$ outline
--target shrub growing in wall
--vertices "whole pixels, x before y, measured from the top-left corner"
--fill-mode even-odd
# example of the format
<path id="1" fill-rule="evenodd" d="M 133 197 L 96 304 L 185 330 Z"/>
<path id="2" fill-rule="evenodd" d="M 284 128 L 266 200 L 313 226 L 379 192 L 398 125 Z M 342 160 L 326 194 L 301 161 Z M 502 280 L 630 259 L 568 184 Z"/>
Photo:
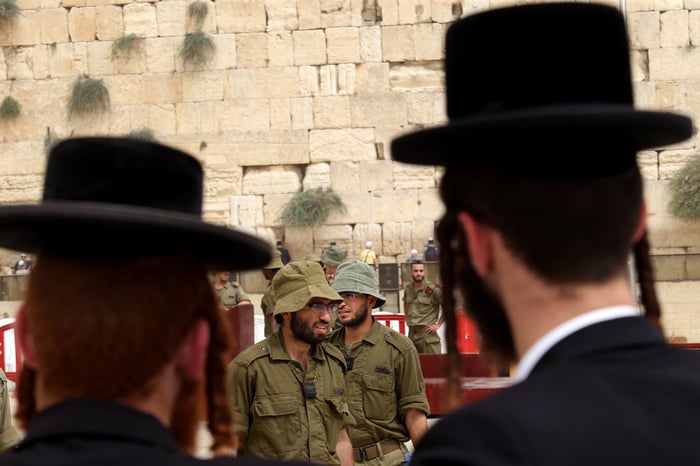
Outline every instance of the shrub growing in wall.
<path id="1" fill-rule="evenodd" d="M 128 62 L 141 48 L 142 42 L 142 38 L 133 33 L 130 33 L 114 41 L 112 45 L 112 60 L 115 60 L 119 58 L 125 58 Z"/>
<path id="2" fill-rule="evenodd" d="M 672 215 L 687 220 L 696 220 L 700 218 L 700 156 L 694 156 L 672 177 L 670 186 L 672 198 L 669 204 L 669 209 Z"/>
<path id="3" fill-rule="evenodd" d="M 202 31 L 197 31 L 186 35 L 179 54 L 184 64 L 190 63 L 199 66 L 206 65 L 213 57 L 215 50 L 215 45 L 212 38 Z"/>
<path id="4" fill-rule="evenodd" d="M 131 130 L 125 137 L 138 140 L 150 142 L 158 142 L 158 141 L 153 130 L 147 127 L 144 127 Z"/>
<path id="5" fill-rule="evenodd" d="M 16 0 L 0 0 L 0 23 L 8 23 L 19 15 L 19 9 L 16 3 Z"/>
<path id="6" fill-rule="evenodd" d="M 109 93 L 102 79 L 96 79 L 81 77 L 74 82 L 69 104 L 69 119 L 75 115 L 82 116 L 80 115 L 100 114 L 109 110 L 110 102 Z"/>
<path id="7" fill-rule="evenodd" d="M 346 212 L 346 206 L 340 197 L 330 189 L 326 190 L 319 188 L 308 191 L 301 191 L 293 195 L 283 208 L 277 220 L 286 226 L 312 226 L 320 224 L 324 222 L 332 211 L 336 211 L 342 214 Z"/>
<path id="8" fill-rule="evenodd" d="M 0 120 L 8 120 L 15 119 L 19 117 L 21 113 L 21 106 L 18 101 L 10 96 L 5 97 L 0 105 Z"/>

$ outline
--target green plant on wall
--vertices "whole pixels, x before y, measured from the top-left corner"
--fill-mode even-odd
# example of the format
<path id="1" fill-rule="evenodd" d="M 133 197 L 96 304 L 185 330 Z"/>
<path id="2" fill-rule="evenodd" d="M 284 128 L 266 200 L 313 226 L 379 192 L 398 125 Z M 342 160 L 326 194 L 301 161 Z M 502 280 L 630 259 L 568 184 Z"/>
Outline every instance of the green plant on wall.
<path id="1" fill-rule="evenodd" d="M 0 105 L 0 120 L 9 120 L 14 119 L 19 117 L 21 113 L 21 106 L 18 101 L 10 96 L 5 97 Z"/>
<path id="2" fill-rule="evenodd" d="M 113 42 L 111 54 L 113 60 L 120 58 L 124 58 L 128 61 L 129 60 L 140 51 L 142 43 L 142 38 L 133 33 L 121 37 Z"/>
<path id="3" fill-rule="evenodd" d="M 141 128 L 133 129 L 126 135 L 127 138 L 151 142 L 156 142 L 158 141 L 153 130 L 146 127 Z"/>
<path id="4" fill-rule="evenodd" d="M 671 178 L 670 188 L 672 197 L 669 203 L 669 209 L 671 214 L 676 217 L 688 220 L 696 220 L 700 218 L 700 156 L 694 156 Z"/>
<path id="5" fill-rule="evenodd" d="M 209 7 L 208 3 L 201 1 L 195 1 L 188 6 L 187 11 L 187 15 L 193 25 L 193 29 L 196 31 L 201 31 L 205 19 L 208 13 Z"/>
<path id="6" fill-rule="evenodd" d="M 16 3 L 16 0 L 0 0 L 0 23 L 5 22 L 10 22 L 19 15 L 19 9 Z"/>
<path id="7" fill-rule="evenodd" d="M 179 55 L 185 64 L 190 63 L 199 66 L 207 64 L 213 57 L 215 50 L 215 45 L 212 38 L 202 31 L 196 31 L 185 36 Z"/>
<path id="8" fill-rule="evenodd" d="M 80 77 L 75 81 L 70 98 L 69 107 L 69 119 L 76 115 L 81 115 L 98 114 L 103 113 L 109 110 L 110 103 L 109 92 L 101 79 L 95 79 L 84 77 Z"/>
<path id="9" fill-rule="evenodd" d="M 301 191 L 293 195 L 290 199 L 284 206 L 277 220 L 279 222 L 287 226 L 312 226 L 320 224 L 324 222 L 332 211 L 335 211 L 342 214 L 346 212 L 346 206 L 340 197 L 330 189 L 326 190 L 320 188 L 312 190 L 306 191 Z"/>

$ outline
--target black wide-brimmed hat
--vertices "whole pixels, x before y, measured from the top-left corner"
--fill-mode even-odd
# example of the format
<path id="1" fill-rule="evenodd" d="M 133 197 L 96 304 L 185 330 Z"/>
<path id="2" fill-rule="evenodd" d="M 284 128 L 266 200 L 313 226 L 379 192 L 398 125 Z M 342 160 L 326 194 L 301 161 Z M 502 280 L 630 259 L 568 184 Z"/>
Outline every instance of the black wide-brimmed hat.
<path id="1" fill-rule="evenodd" d="M 35 205 L 0 206 L 0 247 L 23 251 L 42 252 L 90 260 L 115 259 L 151 254 L 192 253 L 210 267 L 228 270 L 257 269 L 270 261 L 272 246 L 246 233 L 202 221 L 203 170 L 200 163 L 188 154 L 160 144 L 121 138 L 76 138 L 59 142 L 49 154 L 42 201 Z"/>
<path id="2" fill-rule="evenodd" d="M 682 141 L 692 135 L 692 120 L 680 114 L 636 110 L 633 105 L 628 38 L 624 18 L 618 9 L 609 6 L 576 3 L 552 3 L 501 8 L 476 14 L 457 21 L 447 30 L 445 52 L 445 74 L 448 123 L 443 126 L 421 130 L 399 137 L 392 142 L 393 160 L 426 165 L 456 165 L 477 162 L 509 167 L 517 172 L 536 172 L 546 164 L 555 164 L 551 174 L 567 177 L 592 177 L 623 172 L 635 165 L 635 151 Z M 578 156 L 574 159 L 565 156 L 573 151 Z M 630 150 L 609 151 L 605 147 Z M 615 160 L 610 153 L 621 154 Z"/>

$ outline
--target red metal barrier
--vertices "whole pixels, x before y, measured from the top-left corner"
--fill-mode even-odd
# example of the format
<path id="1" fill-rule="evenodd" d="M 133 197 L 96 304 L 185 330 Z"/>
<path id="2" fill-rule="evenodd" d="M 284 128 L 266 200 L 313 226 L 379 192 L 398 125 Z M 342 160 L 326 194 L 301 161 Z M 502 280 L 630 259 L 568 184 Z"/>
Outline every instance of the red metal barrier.
<path id="1" fill-rule="evenodd" d="M 9 380 L 17 383 L 22 361 L 21 353 L 16 343 L 15 334 L 15 318 L 0 319 L 0 367 L 6 375 Z"/>
<path id="2" fill-rule="evenodd" d="M 408 334 L 405 322 L 405 314 L 386 313 L 378 312 L 373 314 L 374 318 L 378 321 L 402 334 L 406 335 Z"/>

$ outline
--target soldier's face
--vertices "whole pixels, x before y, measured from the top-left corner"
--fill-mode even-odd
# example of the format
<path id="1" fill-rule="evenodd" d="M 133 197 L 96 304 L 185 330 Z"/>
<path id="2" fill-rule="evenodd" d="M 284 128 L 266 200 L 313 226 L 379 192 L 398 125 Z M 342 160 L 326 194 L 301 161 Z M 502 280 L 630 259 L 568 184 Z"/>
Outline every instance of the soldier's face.
<path id="1" fill-rule="evenodd" d="M 332 284 L 337 268 L 337 266 L 333 266 L 326 264 L 324 264 L 323 269 L 324 267 L 325 277 L 329 284 Z"/>
<path id="2" fill-rule="evenodd" d="M 422 282 L 424 279 L 425 273 L 425 269 L 423 264 L 419 264 L 417 265 L 413 265 L 411 269 L 411 274 L 414 282 Z"/>
<path id="3" fill-rule="evenodd" d="M 324 341 L 329 330 L 330 314 L 328 310 L 317 313 L 307 306 L 300 310 L 291 314 L 290 325 L 291 331 L 295 338 L 309 344 L 316 344 Z M 314 299 L 314 302 L 318 302 L 326 304 L 330 303 L 329 299 Z"/>
<path id="4" fill-rule="evenodd" d="M 338 309 L 338 320 L 347 327 L 354 327 L 359 325 L 367 319 L 369 312 L 368 297 L 369 296 L 357 293 L 340 293 L 344 300 L 343 300 Z"/>

